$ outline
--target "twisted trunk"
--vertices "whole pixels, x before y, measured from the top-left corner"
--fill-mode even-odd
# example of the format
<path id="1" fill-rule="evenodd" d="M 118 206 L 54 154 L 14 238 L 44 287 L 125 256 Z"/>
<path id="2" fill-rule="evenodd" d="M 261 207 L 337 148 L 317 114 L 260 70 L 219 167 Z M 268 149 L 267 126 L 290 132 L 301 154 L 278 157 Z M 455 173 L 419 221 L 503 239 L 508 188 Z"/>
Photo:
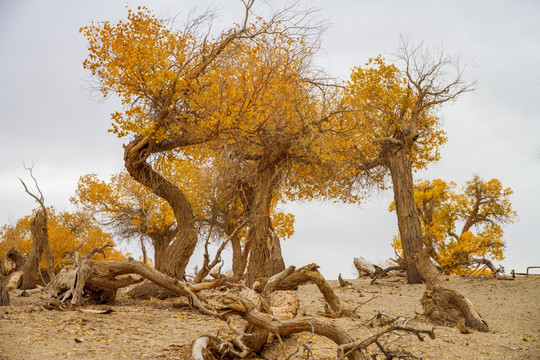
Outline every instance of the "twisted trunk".
<path id="1" fill-rule="evenodd" d="M 155 194 L 166 200 L 171 206 L 176 217 L 178 226 L 177 232 L 169 246 L 163 252 L 159 267 L 161 271 L 180 280 L 184 277 L 186 266 L 195 249 L 198 238 L 193 212 L 189 203 L 186 197 L 180 189 L 166 179 L 152 168 L 146 161 L 146 154 L 151 140 L 145 139 L 136 139 L 126 146 L 124 159 L 126 169 L 134 179 L 148 188 Z"/>
<path id="2" fill-rule="evenodd" d="M 247 240 L 250 245 L 249 260 L 247 268 L 247 272 L 246 285 L 251 286 L 257 278 L 264 277 L 269 277 L 284 270 L 285 266 L 277 236 L 273 236 L 270 213 L 273 191 L 275 187 L 276 168 L 272 166 L 269 166 L 258 173 L 255 183 L 252 188 L 252 196 L 249 203 L 249 214 L 251 221 Z"/>
<path id="3" fill-rule="evenodd" d="M 165 255 L 169 246 L 171 242 L 174 238 L 174 234 L 170 233 L 162 232 L 152 232 L 147 235 L 151 238 L 154 249 L 154 267 L 160 271 L 164 271 L 164 261 Z"/>
<path id="4" fill-rule="evenodd" d="M 423 248 L 423 236 L 418 213 L 414 199 L 414 187 L 411 162 L 408 156 L 409 151 L 408 147 L 403 145 L 388 151 L 387 157 L 387 164 L 389 168 L 393 185 L 394 199 L 396 206 L 396 212 L 398 220 L 398 225 L 406 266 L 407 280 L 409 284 L 416 284 L 422 282 L 422 278 L 417 268 L 415 258 Z"/>

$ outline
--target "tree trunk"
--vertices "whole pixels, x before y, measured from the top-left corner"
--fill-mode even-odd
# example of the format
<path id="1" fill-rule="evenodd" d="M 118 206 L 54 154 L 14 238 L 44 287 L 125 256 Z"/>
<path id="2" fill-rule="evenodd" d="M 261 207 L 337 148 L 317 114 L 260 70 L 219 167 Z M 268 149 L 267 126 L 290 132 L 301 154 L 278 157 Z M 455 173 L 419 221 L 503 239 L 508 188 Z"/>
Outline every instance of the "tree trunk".
<path id="1" fill-rule="evenodd" d="M 154 248 L 154 267 L 158 270 L 164 272 L 164 258 L 172 239 L 172 236 L 165 235 L 156 233 L 149 233 L 149 235 L 152 240 Z"/>
<path id="2" fill-rule="evenodd" d="M 246 243 L 246 248 L 242 250 L 242 246 L 239 238 L 235 235 L 231 236 L 232 258 L 232 262 L 233 280 L 237 282 L 241 280 L 245 270 L 247 264 L 247 260 L 249 253 L 249 247 Z"/>
<path id="3" fill-rule="evenodd" d="M 398 221 L 398 226 L 403 249 L 404 259 L 406 264 L 407 280 L 409 284 L 414 284 L 421 283 L 422 279 L 416 265 L 415 258 L 423 248 L 423 236 L 420 222 L 416 206 L 414 200 L 414 191 L 411 161 L 408 156 L 409 148 L 404 146 L 397 149 L 389 150 L 387 158 L 393 185 L 394 199 L 396 206 L 396 210 Z"/>
<path id="4" fill-rule="evenodd" d="M 134 140 L 125 147 L 125 155 L 124 157 L 126 169 L 134 179 L 144 185 L 155 194 L 163 198 L 171 205 L 177 221 L 178 226 L 178 230 L 170 245 L 167 248 L 162 259 L 161 270 L 167 274 L 178 279 L 182 279 L 185 273 L 185 269 L 195 249 L 198 238 L 193 212 L 188 200 L 181 190 L 153 169 L 146 161 L 146 152 L 149 151 L 149 145 L 151 140 L 138 138 Z"/>
<path id="5" fill-rule="evenodd" d="M 47 235 L 45 231 L 46 227 L 46 219 L 44 214 L 42 211 L 38 211 L 30 226 L 33 240 L 30 254 L 22 269 L 23 273 L 21 288 L 23 290 L 36 288 L 36 276 L 40 263 L 40 259 L 43 249 L 43 245 L 46 240 Z"/>
<path id="6" fill-rule="evenodd" d="M 43 252 L 46 260 L 47 266 L 48 278 L 49 278 L 47 282 L 49 283 L 54 280 L 55 276 L 54 269 L 54 259 L 52 253 L 50 249 L 48 238 L 48 225 L 46 220 L 45 225 L 43 231 L 44 232 L 43 243 Z"/>
<path id="7" fill-rule="evenodd" d="M 249 209 L 250 223 L 247 240 L 251 245 L 247 270 L 246 285 L 251 286 L 259 277 L 269 277 L 284 270 L 285 266 L 281 253 L 281 249 L 279 245 L 279 239 L 276 241 L 271 232 L 272 227 L 270 216 L 270 211 L 276 173 L 275 168 L 271 166 L 260 172 L 252 189 L 253 195 L 248 208 Z"/>
<path id="8" fill-rule="evenodd" d="M 142 235 L 140 237 L 140 245 L 142 253 L 143 260 L 142 258 L 142 260 L 143 264 L 147 265 L 148 263 L 147 253 L 145 244 L 144 243 L 144 239 Z"/>
<path id="9" fill-rule="evenodd" d="M 10 300 L 9 295 L 5 286 L 4 279 L 2 274 L 0 274 L 0 306 L 9 306 L 10 304 Z"/>

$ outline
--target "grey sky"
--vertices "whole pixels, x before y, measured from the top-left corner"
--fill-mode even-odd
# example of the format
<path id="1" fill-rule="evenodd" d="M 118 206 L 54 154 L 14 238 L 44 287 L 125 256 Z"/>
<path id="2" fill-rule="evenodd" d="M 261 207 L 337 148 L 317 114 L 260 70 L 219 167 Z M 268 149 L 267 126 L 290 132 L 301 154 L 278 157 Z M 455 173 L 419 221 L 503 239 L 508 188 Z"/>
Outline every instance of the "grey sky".
<path id="1" fill-rule="evenodd" d="M 513 203 L 521 221 L 506 228 L 507 252 L 503 263 L 507 270 L 540 264 L 540 237 L 538 233 L 540 214 L 540 122 L 537 109 L 540 92 L 540 4 L 536 1 L 304 1 L 303 6 L 320 8 L 319 16 L 329 19 L 331 26 L 324 36 L 318 63 L 332 75 L 346 78 L 353 66 L 361 65 L 377 54 L 389 55 L 396 49 L 401 34 L 434 47 L 442 45 L 447 53 L 461 56 L 462 61 L 472 64 L 466 75 L 477 80 L 477 91 L 465 95 L 455 103 L 444 107 L 441 113 L 449 140 L 442 150 L 442 160 L 416 176 L 456 181 L 460 186 L 476 172 L 486 180 L 495 177 L 514 190 Z M 117 20 L 126 16 L 125 4 L 134 7 L 143 4 L 161 15 L 178 14 L 182 20 L 197 3 L 199 12 L 212 5 L 222 14 L 214 27 L 219 28 L 242 18 L 240 1 L 36 1 L 2 0 L 0 6 L 0 224 L 13 223 L 36 206 L 24 192 L 17 178 L 29 179 L 22 162 L 32 163 L 47 202 L 61 210 L 67 209 L 79 176 L 93 171 L 105 177 L 122 169 L 123 141 L 106 132 L 110 123 L 109 113 L 120 107 L 115 99 L 100 101 L 90 97 L 82 62 L 87 55 L 86 42 L 77 30 L 91 21 Z M 287 206 L 297 217 L 296 235 L 284 243 L 283 250 L 287 264 L 301 266 L 311 262 L 317 262 L 326 276 L 335 278 L 339 272 L 352 277 L 352 257 L 360 255 L 376 263 L 394 255 L 389 244 L 397 229 L 396 215 L 387 211 L 392 193 L 376 194 L 362 207 L 309 203 Z"/>

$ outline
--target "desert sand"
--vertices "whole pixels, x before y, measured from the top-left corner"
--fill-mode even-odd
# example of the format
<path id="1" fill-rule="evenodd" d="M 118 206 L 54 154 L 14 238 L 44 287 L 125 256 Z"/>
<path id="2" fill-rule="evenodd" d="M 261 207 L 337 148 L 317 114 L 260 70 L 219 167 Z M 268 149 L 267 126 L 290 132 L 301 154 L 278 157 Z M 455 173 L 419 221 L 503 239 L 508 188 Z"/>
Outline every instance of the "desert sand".
<path id="1" fill-rule="evenodd" d="M 326 318 L 345 330 L 355 339 L 362 340 L 392 324 L 399 324 L 426 330 L 434 328 L 436 339 L 426 337 L 421 342 L 414 335 L 401 333 L 381 338 L 386 347 L 397 353 L 411 353 L 421 359 L 540 359 L 540 275 L 517 276 L 512 281 L 489 278 L 445 276 L 447 286 L 460 291 L 473 302 L 490 327 L 488 333 L 475 332 L 464 334 L 454 327 L 435 326 L 424 318 L 420 301 L 425 285 L 407 285 L 403 277 L 392 276 L 381 279 L 378 284 L 371 285 L 369 278 L 347 280 L 353 285 L 342 289 L 336 281 L 329 281 L 346 308 L 357 310 L 358 318 Z M 0 359 L 190 359 L 190 343 L 202 334 L 222 336 L 228 332 L 227 326 L 221 321 L 202 315 L 187 307 L 181 307 L 182 299 L 152 300 L 133 300 L 119 294 L 114 305 L 86 305 L 83 309 L 112 309 L 111 313 L 103 314 L 82 312 L 78 309 L 48 310 L 41 306 L 46 303 L 47 293 L 38 293 L 25 297 L 19 296 L 20 291 L 11 291 L 11 306 L 0 308 Z M 306 332 L 284 339 L 281 346 L 278 339 L 274 338 L 266 351 L 251 359 L 283 359 L 298 350 L 290 359 L 311 359 L 302 344 L 313 350 L 314 359 L 336 359 L 336 345 L 328 339 Z M 315 285 L 301 285 L 297 292 L 302 302 L 298 316 L 321 317 L 324 310 L 324 299 Z M 380 352 L 375 346 L 368 348 L 375 353 Z M 377 359 L 385 358 L 381 354 Z"/>

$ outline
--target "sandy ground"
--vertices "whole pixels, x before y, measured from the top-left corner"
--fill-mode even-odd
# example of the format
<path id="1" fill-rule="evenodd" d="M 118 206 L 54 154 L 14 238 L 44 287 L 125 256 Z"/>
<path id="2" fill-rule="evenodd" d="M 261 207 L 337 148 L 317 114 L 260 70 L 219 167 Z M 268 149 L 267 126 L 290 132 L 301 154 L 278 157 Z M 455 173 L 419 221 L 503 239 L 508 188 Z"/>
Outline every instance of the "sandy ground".
<path id="1" fill-rule="evenodd" d="M 46 294 L 34 294 L 29 297 L 18 297 L 16 291 L 11 293 L 12 306 L 0 308 L 0 359 L 189 359 L 190 343 L 201 334 L 223 334 L 227 328 L 223 322 L 199 314 L 187 308 L 178 308 L 179 299 L 138 301 L 121 297 L 111 307 L 114 311 L 108 314 L 85 313 L 75 309 L 66 311 L 46 310 L 40 306 L 45 302 Z M 388 348 L 401 353 L 410 352 L 423 359 L 540 359 L 540 275 L 531 275 L 508 281 L 485 278 L 447 277 L 449 287 L 459 290 L 474 303 L 490 327 L 489 333 L 462 334 L 457 328 L 435 326 L 436 339 L 425 338 L 422 343 L 413 335 L 394 335 L 380 339 Z M 369 279 L 350 280 L 353 288 L 339 288 L 337 282 L 329 281 L 346 307 L 350 309 L 357 308 L 359 319 L 344 318 L 327 320 L 335 323 L 356 339 L 364 339 L 388 326 L 370 320 L 379 313 L 383 313 L 403 324 L 420 329 L 431 329 L 432 325 L 423 318 L 419 300 L 424 290 L 424 285 L 406 285 L 403 278 L 389 277 L 374 285 L 369 285 Z M 299 316 L 319 316 L 324 310 L 324 300 L 314 285 L 304 285 L 298 289 L 301 305 Z M 307 359 L 301 345 L 311 337 L 311 333 L 303 333 L 285 340 L 285 348 L 273 344 L 266 347 L 274 349 L 258 355 L 258 359 L 285 359 L 282 348 L 289 354 L 300 346 L 300 351 L 290 359 Z M 336 345 L 327 339 L 315 336 L 307 344 L 313 351 L 315 359 L 331 359 L 336 357 Z M 86 306 L 85 309 L 101 309 L 106 306 Z"/>

